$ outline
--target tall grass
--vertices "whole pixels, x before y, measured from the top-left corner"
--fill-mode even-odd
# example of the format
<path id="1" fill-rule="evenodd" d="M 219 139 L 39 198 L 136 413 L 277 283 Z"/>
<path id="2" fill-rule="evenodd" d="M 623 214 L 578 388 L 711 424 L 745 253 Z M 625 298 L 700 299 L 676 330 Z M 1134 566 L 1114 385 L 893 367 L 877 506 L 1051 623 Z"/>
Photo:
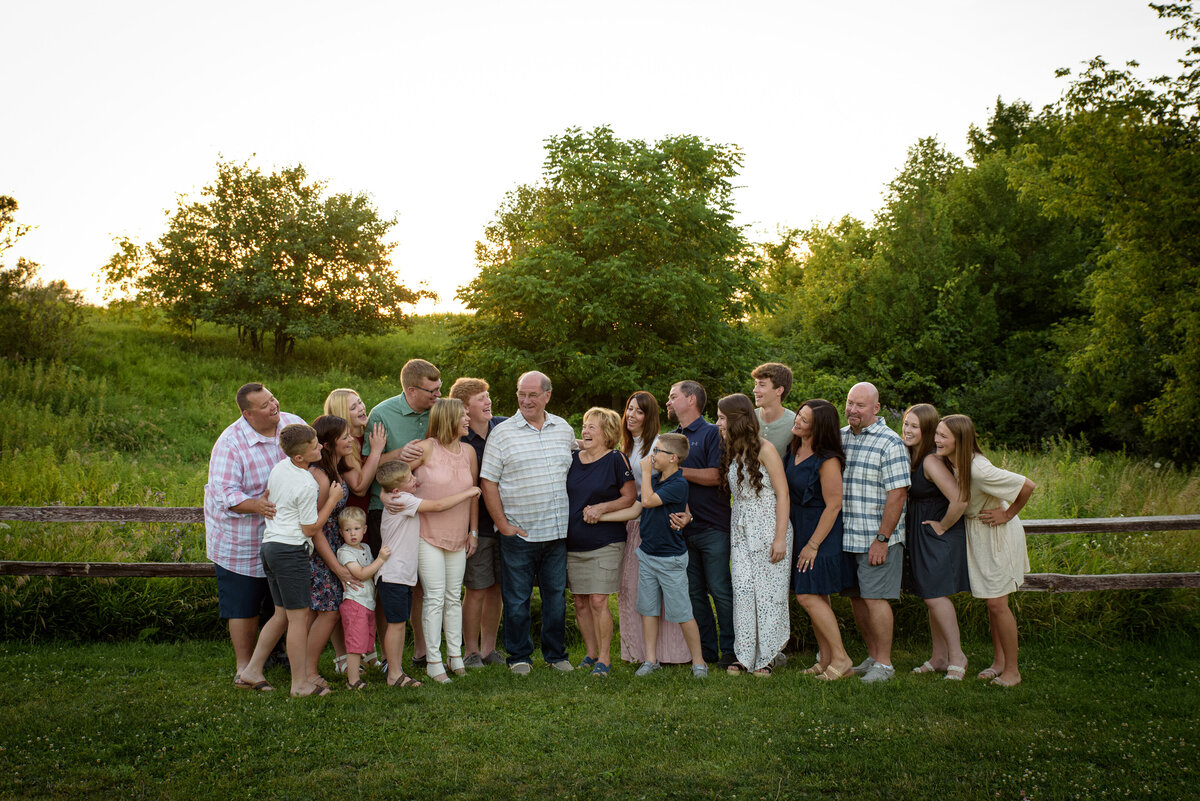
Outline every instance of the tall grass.
<path id="1" fill-rule="evenodd" d="M 283 408 L 310 420 L 319 414 L 326 394 L 337 386 L 355 387 L 370 406 L 399 392 L 399 370 L 410 357 L 423 356 L 437 361 L 447 340 L 445 315 L 417 319 L 410 330 L 375 338 L 300 343 L 289 361 L 250 354 L 230 332 L 204 325 L 188 335 L 126 319 L 105 310 L 90 310 L 84 338 L 69 363 L 0 364 L 0 505 L 200 506 L 212 442 L 238 414 L 232 398 L 240 384 L 261 379 L 280 398 Z M 1035 451 L 988 450 L 993 462 L 1031 477 L 1039 487 L 1023 515 L 1025 519 L 1186 514 L 1200 511 L 1200 471 L 1135 459 L 1121 453 L 1095 454 L 1079 441 L 1055 439 Z M 72 636 L 71 625 L 79 635 L 138 636 L 145 627 L 133 617 L 122 627 L 128 589 L 137 587 L 130 597 L 161 592 L 168 609 L 182 593 L 196 609 L 210 586 L 195 580 L 0 579 L 0 607 L 6 614 L 0 637 Z M 1115 630 L 1139 638 L 1169 631 L 1200 631 L 1200 592 L 1165 591 L 1052 594 L 1029 593 L 1013 596 L 1025 634 L 1088 637 Z M 39 561 L 200 561 L 204 555 L 202 526 L 0 523 L 0 559 Z M 1169 533 L 1038 536 L 1029 539 L 1033 572 L 1093 573 L 1194 571 L 1200 563 L 1200 539 L 1194 531 Z M 898 631 L 920 634 L 927 626 L 923 603 L 910 598 L 897 606 Z M 986 617 L 981 604 L 964 598 L 958 600 L 964 629 L 986 636 Z M 794 645 L 801 648 L 812 641 L 807 619 L 796 613 Z M 441 364 L 447 384 L 455 377 L 452 365 Z M 512 412 L 497 398 L 498 413 Z"/>

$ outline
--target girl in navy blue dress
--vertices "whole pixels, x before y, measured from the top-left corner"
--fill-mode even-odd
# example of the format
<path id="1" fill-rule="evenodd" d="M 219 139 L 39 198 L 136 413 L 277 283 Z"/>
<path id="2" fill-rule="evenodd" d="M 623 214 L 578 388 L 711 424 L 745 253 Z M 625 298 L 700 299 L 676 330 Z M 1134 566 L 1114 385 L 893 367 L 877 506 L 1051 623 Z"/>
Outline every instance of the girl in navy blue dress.
<path id="1" fill-rule="evenodd" d="M 839 625 L 831 607 L 829 596 L 855 584 L 854 562 L 842 551 L 842 476 L 845 460 L 840 437 L 838 411 L 827 399 L 807 400 L 798 410 L 793 428 L 793 438 L 785 459 L 785 473 L 789 488 L 796 563 L 792 578 L 792 588 L 798 602 L 810 617 L 819 648 L 817 662 L 804 672 L 825 680 L 834 680 L 850 674 L 852 663 L 842 643 Z"/>

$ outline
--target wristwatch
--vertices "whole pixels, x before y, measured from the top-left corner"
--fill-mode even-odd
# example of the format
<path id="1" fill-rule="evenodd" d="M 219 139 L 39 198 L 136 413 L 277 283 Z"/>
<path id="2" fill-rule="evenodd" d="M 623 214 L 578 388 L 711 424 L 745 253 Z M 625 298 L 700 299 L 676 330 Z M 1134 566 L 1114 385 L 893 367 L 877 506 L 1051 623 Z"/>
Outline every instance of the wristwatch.
<path id="1" fill-rule="evenodd" d="M 887 544 L 889 540 L 889 537 L 877 533 L 875 537 L 875 541 L 883 544 Z"/>

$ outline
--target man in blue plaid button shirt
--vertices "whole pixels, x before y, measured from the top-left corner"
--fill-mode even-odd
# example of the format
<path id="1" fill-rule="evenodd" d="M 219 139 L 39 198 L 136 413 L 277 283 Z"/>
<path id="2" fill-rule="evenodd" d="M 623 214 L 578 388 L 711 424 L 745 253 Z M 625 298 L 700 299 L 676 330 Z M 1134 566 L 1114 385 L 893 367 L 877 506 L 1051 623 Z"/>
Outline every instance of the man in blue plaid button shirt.
<path id="1" fill-rule="evenodd" d="M 878 390 L 873 384 L 862 382 L 851 388 L 846 401 L 847 426 L 841 430 L 846 462 L 843 478 L 844 551 L 852 553 L 857 563 L 858 587 L 850 592 L 856 623 L 868 647 L 868 657 L 853 669 L 867 683 L 887 681 L 895 675 L 891 660 L 893 632 L 893 614 L 889 600 L 899 598 L 905 535 L 903 512 L 911 479 L 908 453 L 901 439 L 878 414 L 880 407 Z"/>

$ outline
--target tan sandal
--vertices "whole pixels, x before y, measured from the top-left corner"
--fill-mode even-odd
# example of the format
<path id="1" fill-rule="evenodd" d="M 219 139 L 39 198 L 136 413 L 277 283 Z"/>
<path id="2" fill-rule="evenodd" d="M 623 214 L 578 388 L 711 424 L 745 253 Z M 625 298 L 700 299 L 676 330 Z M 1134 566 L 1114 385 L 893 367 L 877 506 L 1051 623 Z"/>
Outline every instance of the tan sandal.
<path id="1" fill-rule="evenodd" d="M 831 663 L 824 672 L 816 676 L 817 680 L 830 681 L 835 681 L 853 673 L 852 669 L 845 672 L 837 670 Z"/>

